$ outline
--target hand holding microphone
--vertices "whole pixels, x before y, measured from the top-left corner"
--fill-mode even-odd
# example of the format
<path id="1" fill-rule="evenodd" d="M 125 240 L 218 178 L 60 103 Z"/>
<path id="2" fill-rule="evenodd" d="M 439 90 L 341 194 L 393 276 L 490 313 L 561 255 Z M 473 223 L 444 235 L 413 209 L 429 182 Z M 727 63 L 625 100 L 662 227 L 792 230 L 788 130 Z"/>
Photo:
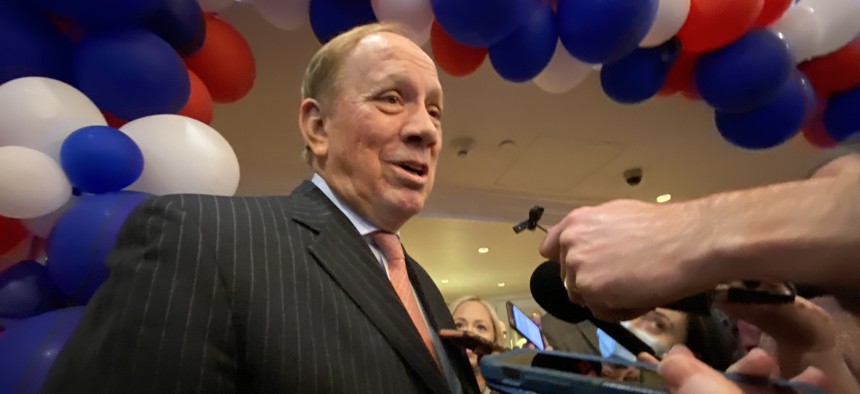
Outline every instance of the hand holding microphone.
<path id="1" fill-rule="evenodd" d="M 794 289 L 780 284 L 774 293 L 773 288 L 757 289 L 759 283 L 748 281 L 722 284 L 737 279 L 726 274 L 726 265 L 732 262 L 719 261 L 714 246 L 703 244 L 708 236 L 688 229 L 708 227 L 696 222 L 695 210 L 703 208 L 692 204 L 658 205 L 629 200 L 619 200 L 594 207 L 584 207 L 570 212 L 560 223 L 547 230 L 547 235 L 540 247 L 540 253 L 546 258 L 560 262 L 559 273 L 569 297 L 581 305 L 587 305 L 593 315 L 604 320 L 621 321 L 637 317 L 658 306 L 663 306 L 688 312 L 706 314 L 713 298 L 728 299 L 734 302 L 763 303 L 793 302 Z M 529 211 L 529 219 L 515 227 L 515 231 L 526 229 L 544 228 L 536 224 L 544 210 L 536 206 Z"/>

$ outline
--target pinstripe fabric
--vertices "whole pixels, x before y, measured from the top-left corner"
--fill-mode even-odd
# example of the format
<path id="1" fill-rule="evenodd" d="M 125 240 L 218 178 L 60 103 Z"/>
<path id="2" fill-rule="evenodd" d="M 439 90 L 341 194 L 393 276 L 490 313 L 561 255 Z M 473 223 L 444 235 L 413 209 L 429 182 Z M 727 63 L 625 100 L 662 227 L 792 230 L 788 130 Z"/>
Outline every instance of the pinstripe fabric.
<path id="1" fill-rule="evenodd" d="M 109 260 L 111 275 L 92 300 L 78 329 L 60 354 L 45 384 L 45 393 L 291 393 L 448 393 L 447 383 L 425 350 L 419 335 L 366 244 L 345 217 L 308 181 L 287 197 L 220 197 L 193 195 L 163 196 L 147 201 L 131 215 Z M 432 325 L 438 329 L 455 327 L 438 290 L 423 269 L 407 256 L 408 274 Z M 463 351 L 446 344 L 446 352 L 455 366 L 466 394 L 478 391 Z"/>

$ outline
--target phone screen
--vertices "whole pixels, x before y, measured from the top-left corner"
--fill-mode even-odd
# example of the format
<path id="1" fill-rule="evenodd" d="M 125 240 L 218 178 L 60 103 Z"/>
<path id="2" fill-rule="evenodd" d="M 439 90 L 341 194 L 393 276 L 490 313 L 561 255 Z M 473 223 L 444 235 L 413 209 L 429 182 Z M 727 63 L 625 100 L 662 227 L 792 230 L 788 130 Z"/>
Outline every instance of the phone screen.
<path id="1" fill-rule="evenodd" d="M 509 301 L 507 303 L 509 316 L 509 320 L 512 327 L 540 350 L 544 350 L 545 347 L 541 331 L 537 324 L 533 321 L 521 310 Z"/>

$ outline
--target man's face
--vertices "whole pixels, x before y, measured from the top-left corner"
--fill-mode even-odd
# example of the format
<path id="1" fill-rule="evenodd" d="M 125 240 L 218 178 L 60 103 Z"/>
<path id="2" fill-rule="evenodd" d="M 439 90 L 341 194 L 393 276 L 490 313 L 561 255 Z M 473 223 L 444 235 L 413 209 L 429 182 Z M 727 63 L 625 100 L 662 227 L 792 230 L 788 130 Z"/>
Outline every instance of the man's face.
<path id="1" fill-rule="evenodd" d="M 433 186 L 436 166 L 442 143 L 441 132 L 442 91 L 435 66 L 429 56 L 407 38 L 391 33 L 377 33 L 364 38 L 345 59 L 335 83 L 333 100 L 321 110 L 327 145 L 320 151 L 313 152 L 320 158 L 320 172 L 340 199 L 372 223 L 387 231 L 395 231 L 407 220 L 421 210 Z"/>

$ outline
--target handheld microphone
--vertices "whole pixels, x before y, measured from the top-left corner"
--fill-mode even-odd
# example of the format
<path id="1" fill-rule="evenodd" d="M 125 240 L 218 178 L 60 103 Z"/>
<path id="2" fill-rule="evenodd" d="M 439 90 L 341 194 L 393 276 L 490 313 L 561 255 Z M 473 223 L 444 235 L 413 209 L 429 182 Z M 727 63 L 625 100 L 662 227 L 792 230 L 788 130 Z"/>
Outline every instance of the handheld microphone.
<path id="1" fill-rule="evenodd" d="M 551 315 L 564 321 L 575 324 L 584 320 L 588 320 L 618 342 L 622 346 L 635 355 L 645 352 L 657 357 L 656 352 L 649 346 L 619 323 L 612 323 L 595 318 L 589 310 L 570 301 L 567 292 L 560 278 L 560 264 L 552 261 L 546 261 L 535 269 L 530 280 L 530 288 L 532 296 L 539 305 Z"/>

